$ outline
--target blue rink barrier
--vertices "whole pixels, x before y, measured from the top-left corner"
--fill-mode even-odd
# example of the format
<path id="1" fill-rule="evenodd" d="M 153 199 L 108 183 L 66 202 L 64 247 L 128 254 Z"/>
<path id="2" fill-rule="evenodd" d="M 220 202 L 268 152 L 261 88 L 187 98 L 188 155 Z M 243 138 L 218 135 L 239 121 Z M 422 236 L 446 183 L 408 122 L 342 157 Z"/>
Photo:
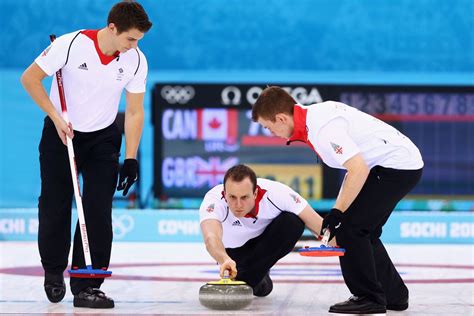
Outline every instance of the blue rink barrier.
<path id="1" fill-rule="evenodd" d="M 430 244 L 474 244 L 474 213 L 458 212 L 447 213 L 441 212 L 394 212 L 384 227 L 382 238 L 385 243 L 396 243 L 413 244 L 417 243 Z M 197 210 L 139 210 L 113 209 L 113 221 L 114 241 L 141 242 L 202 242 Z M 38 229 L 37 209 L 0 209 L 0 241 L 36 241 Z M 71 229 L 76 225 L 77 217 L 74 211 Z M 305 235 L 310 235 L 309 231 L 305 231 Z"/>

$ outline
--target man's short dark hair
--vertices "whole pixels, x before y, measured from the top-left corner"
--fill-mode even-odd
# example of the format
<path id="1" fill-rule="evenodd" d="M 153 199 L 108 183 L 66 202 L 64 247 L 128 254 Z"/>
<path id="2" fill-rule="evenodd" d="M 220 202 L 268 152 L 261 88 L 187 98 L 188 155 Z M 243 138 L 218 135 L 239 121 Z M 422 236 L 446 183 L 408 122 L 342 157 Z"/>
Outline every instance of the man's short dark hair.
<path id="1" fill-rule="evenodd" d="M 294 105 L 297 103 L 291 95 L 286 91 L 282 88 L 277 86 L 270 86 L 263 90 L 255 103 L 252 108 L 252 120 L 257 122 L 259 118 L 270 121 L 275 122 L 275 118 L 277 114 L 281 113 L 288 114 L 293 116 L 294 109 Z"/>
<path id="2" fill-rule="evenodd" d="M 228 169 L 224 177 L 224 191 L 225 189 L 225 185 L 228 179 L 229 179 L 236 182 L 240 182 L 244 180 L 245 178 L 249 178 L 251 182 L 253 187 L 253 191 L 255 191 L 257 184 L 256 175 L 254 171 L 249 167 L 245 165 L 239 164 Z"/>
<path id="3" fill-rule="evenodd" d="M 116 27 L 119 34 L 130 30 L 134 28 L 138 30 L 143 33 L 145 33 L 151 28 L 152 24 L 149 20 L 148 16 L 143 7 L 137 2 L 130 0 L 125 0 L 118 3 L 113 6 L 109 13 L 107 23 L 114 23 Z"/>

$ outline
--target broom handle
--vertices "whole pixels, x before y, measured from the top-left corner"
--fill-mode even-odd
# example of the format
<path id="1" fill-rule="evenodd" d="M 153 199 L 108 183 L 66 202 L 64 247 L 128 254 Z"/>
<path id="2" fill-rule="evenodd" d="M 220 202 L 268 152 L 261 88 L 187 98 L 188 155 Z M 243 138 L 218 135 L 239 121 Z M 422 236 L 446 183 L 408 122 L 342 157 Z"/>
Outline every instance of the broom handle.
<path id="1" fill-rule="evenodd" d="M 83 249 L 85 262 L 87 268 L 92 268 L 91 258 L 88 238 L 83 207 L 81 195 L 79 185 L 79 180 L 76 166 L 75 157 L 72 140 L 68 135 L 67 137 L 67 147 L 72 178 L 75 198 L 77 209 L 80 230 Z M 63 117 L 65 121 L 69 124 L 67 112 L 62 112 Z"/>
<path id="2" fill-rule="evenodd" d="M 330 231 L 329 227 L 325 229 L 324 232 L 321 242 L 324 246 L 328 246 L 329 239 L 330 235 Z"/>
<path id="3" fill-rule="evenodd" d="M 67 148 L 72 179 L 75 198 L 78 216 L 80 230 L 85 262 L 87 268 L 90 269 L 92 268 L 92 264 L 90 252 L 87 232 L 81 195 L 80 191 L 79 182 L 72 139 L 66 135 L 67 144 Z M 69 126 L 69 120 L 68 116 L 64 90 L 63 83 L 62 72 L 60 68 L 56 73 L 56 78 L 61 106 L 62 112 L 62 117 Z M 55 41 L 55 35 L 50 35 L 51 42 Z"/>

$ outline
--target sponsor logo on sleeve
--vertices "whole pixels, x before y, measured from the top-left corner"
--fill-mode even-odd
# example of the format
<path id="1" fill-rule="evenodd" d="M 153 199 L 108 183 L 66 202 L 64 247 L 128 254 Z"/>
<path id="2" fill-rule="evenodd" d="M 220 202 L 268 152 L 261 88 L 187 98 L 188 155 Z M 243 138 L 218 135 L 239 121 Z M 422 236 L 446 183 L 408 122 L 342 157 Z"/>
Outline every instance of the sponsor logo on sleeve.
<path id="1" fill-rule="evenodd" d="M 343 148 L 339 145 L 332 142 L 330 142 L 331 145 L 336 154 L 343 154 Z"/>
<path id="2" fill-rule="evenodd" d="M 49 46 L 42 52 L 41 56 L 46 56 L 51 48 L 51 45 Z"/>
<path id="3" fill-rule="evenodd" d="M 212 213 L 213 212 L 215 208 L 215 204 L 213 203 L 209 205 L 206 209 L 206 210 L 208 213 Z"/>
<path id="4" fill-rule="evenodd" d="M 290 193 L 291 198 L 293 199 L 296 204 L 302 203 L 301 202 L 301 200 L 299 196 L 295 194 Z"/>

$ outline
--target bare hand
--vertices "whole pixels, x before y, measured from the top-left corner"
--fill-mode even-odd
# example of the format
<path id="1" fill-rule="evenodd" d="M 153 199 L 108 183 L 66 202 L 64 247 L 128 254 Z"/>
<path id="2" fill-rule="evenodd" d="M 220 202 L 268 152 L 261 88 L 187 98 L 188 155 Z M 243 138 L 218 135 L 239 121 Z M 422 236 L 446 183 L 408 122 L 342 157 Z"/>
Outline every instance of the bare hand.
<path id="1" fill-rule="evenodd" d="M 232 280 L 233 279 L 237 276 L 237 272 L 236 265 L 235 261 L 230 258 L 229 258 L 222 263 L 220 267 L 220 275 L 222 279 L 224 276 L 224 271 L 227 270 L 229 271 L 229 276 Z"/>
<path id="2" fill-rule="evenodd" d="M 67 124 L 65 120 L 61 118 L 57 119 L 59 120 L 54 121 L 55 126 L 59 137 L 64 145 L 68 145 L 67 144 L 66 136 L 69 136 L 72 140 L 74 136 L 73 128 L 71 123 Z"/>

